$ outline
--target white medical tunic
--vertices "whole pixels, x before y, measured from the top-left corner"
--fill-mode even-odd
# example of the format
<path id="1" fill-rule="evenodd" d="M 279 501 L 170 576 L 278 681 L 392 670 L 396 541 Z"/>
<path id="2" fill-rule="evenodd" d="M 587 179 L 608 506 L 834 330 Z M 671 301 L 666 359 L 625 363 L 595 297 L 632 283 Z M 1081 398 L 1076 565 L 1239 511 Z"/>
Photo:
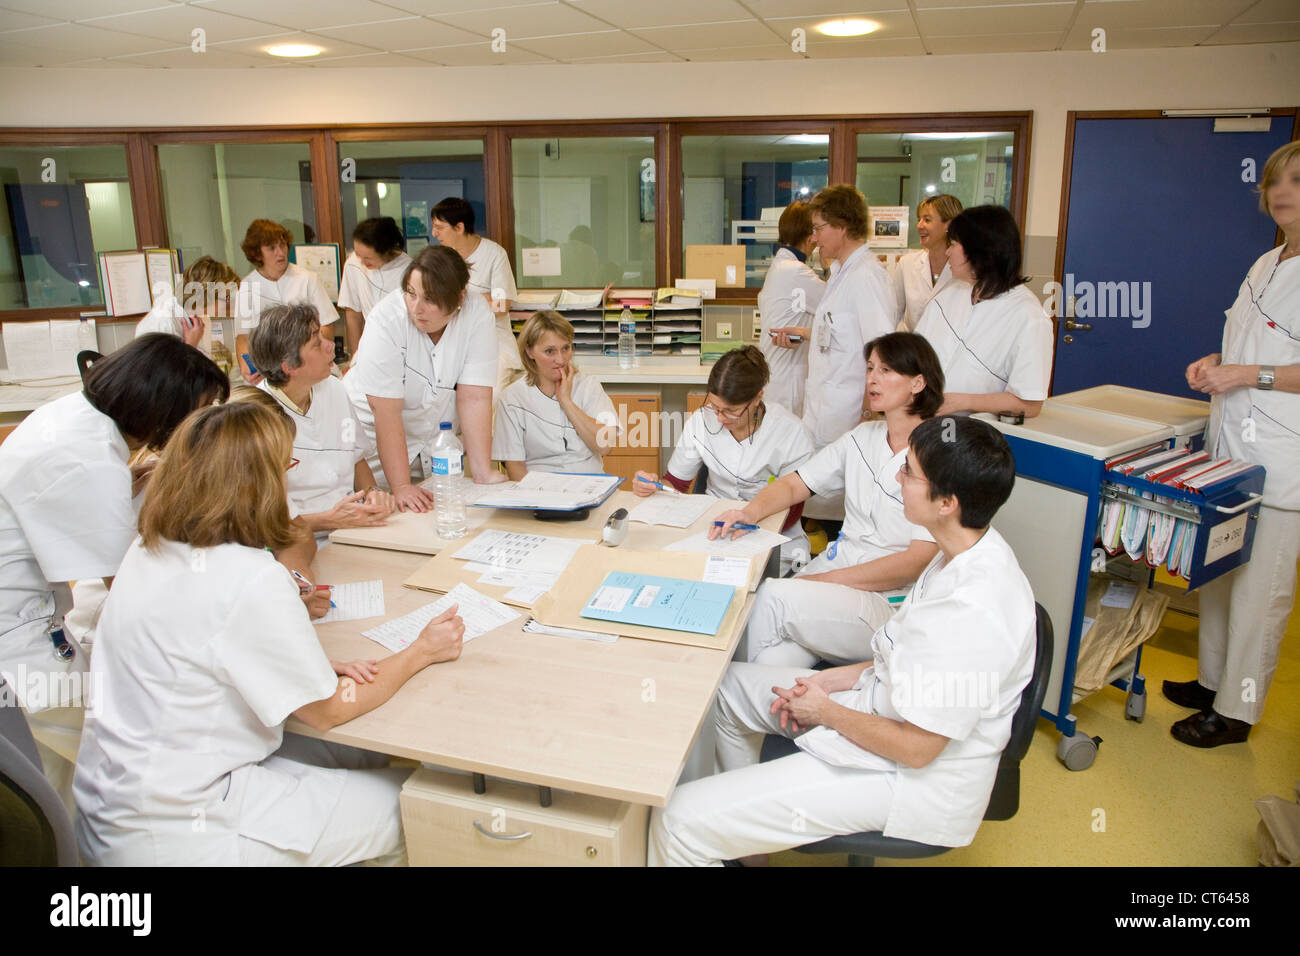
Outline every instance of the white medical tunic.
<path id="1" fill-rule="evenodd" d="M 898 320 L 896 297 L 888 275 L 869 248 L 863 244 L 830 277 L 812 322 L 812 340 L 809 344 L 807 386 L 802 417 L 813 436 L 816 447 L 821 448 L 838 438 L 860 421 L 866 381 L 866 363 L 862 350 L 867 342 L 895 330 Z"/>
<path id="2" fill-rule="evenodd" d="M 914 330 L 931 299 L 950 284 L 957 281 L 952 276 L 950 267 L 946 261 L 937 279 L 933 279 L 928 251 L 922 248 L 908 253 L 899 258 L 892 278 L 896 293 L 898 306 L 903 313 L 897 331 L 909 332 Z"/>
<path id="3" fill-rule="evenodd" d="M 924 570 L 902 608 L 877 630 L 872 640 L 873 667 L 865 669 L 853 690 L 836 701 L 859 711 L 909 723 L 950 739 L 937 758 L 923 768 L 911 769 L 863 749 L 827 727 L 817 727 L 794 739 L 801 750 L 837 767 L 896 772 L 897 782 L 883 834 L 941 846 L 967 846 L 980 825 L 1022 692 L 1032 676 L 1035 652 L 1035 613 L 1033 593 L 1011 549 L 997 531 L 989 528 L 976 544 L 949 561 L 941 551 Z"/>
<path id="4" fill-rule="evenodd" d="M 364 429 L 366 446 L 375 446 L 374 417 L 366 396 L 403 400 L 402 418 L 407 446 L 407 459 L 410 463 L 433 444 L 441 421 L 458 422 L 455 395 L 456 385 L 493 387 L 497 376 L 497 351 L 493 317 L 487 303 L 478 296 L 467 295 L 463 306 L 446 327 L 437 345 L 409 319 L 402 291 L 398 289 L 383 298 L 372 310 L 348 375 L 343 379 L 355 412 Z M 379 467 L 376 451 L 371 458 L 372 469 Z"/>
<path id="5" fill-rule="evenodd" d="M 281 401 L 281 406 L 295 425 L 293 455 L 300 463 L 286 473 L 290 517 L 330 510 L 341 498 L 354 492 L 355 465 L 374 451 L 367 444 L 366 432 L 358 418 L 343 381 L 330 377 L 312 386 L 310 401 L 305 416 Z M 259 387 L 275 397 L 268 384 L 264 382 Z"/>
<path id="6" fill-rule="evenodd" d="M 182 303 L 178 301 L 172 292 L 168 291 L 159 296 L 151 309 L 137 325 L 133 336 L 137 338 L 150 333 L 161 333 L 183 338 L 185 313 Z M 211 320 L 205 316 L 200 316 L 196 318 L 204 325 L 204 331 L 196 347 L 205 355 L 212 357 L 212 339 L 214 331 Z M 221 334 L 220 325 L 215 330 L 218 339 Z"/>
<path id="7" fill-rule="evenodd" d="M 299 765 L 287 773 L 282 761 L 262 765 L 281 745 L 286 718 L 302 706 L 332 696 L 338 683 L 288 571 L 268 551 L 231 544 L 202 549 L 165 541 L 153 554 L 136 541 L 128 552 L 103 612 L 92 671 L 106 692 L 87 716 L 74 778 L 78 847 L 93 865 L 238 865 L 240 835 L 284 849 L 308 853 L 322 834 L 343 788 L 346 772 Z"/>
<path id="8" fill-rule="evenodd" d="M 238 334 L 247 334 L 259 325 L 261 312 L 275 305 L 302 303 L 313 305 L 317 310 L 320 324 L 328 326 L 338 321 L 338 312 L 316 275 L 291 261 L 281 278 L 272 282 L 255 269 L 241 280 L 236 308 L 239 314 Z"/>
<path id="9" fill-rule="evenodd" d="M 529 471 L 588 473 L 603 473 L 603 459 L 585 444 L 556 399 L 546 396 L 539 388 L 522 379 L 507 387 L 498 406 L 492 453 L 493 459 L 501 461 L 523 461 Z M 572 384 L 572 396 L 579 409 L 602 425 L 618 427 L 618 418 L 612 402 L 597 380 L 577 373 Z"/>
<path id="10" fill-rule="evenodd" d="M 957 281 L 937 294 L 931 301 L 914 330 L 928 339 L 938 356 L 945 379 L 945 392 L 979 394 L 1010 392 L 1025 401 L 1043 401 L 1047 396 L 1051 370 L 1053 337 L 1052 324 L 1036 297 L 1022 284 L 998 296 L 972 305 L 970 284 Z"/>
<path id="11" fill-rule="evenodd" d="M 758 297 L 761 326 L 758 346 L 767 361 L 771 373 L 769 382 L 765 389 L 765 398 L 783 406 L 797 416 L 802 416 L 806 381 L 808 377 L 809 342 L 805 341 L 793 350 L 775 346 L 769 333 L 773 330 L 790 326 L 808 327 L 826 289 L 825 283 L 787 247 L 781 247 L 774 257 Z"/>
<path id="12" fill-rule="evenodd" d="M 367 269 L 354 254 L 350 254 L 345 262 L 339 294 L 338 308 L 348 308 L 367 316 L 376 303 L 386 295 L 399 288 L 403 276 L 413 260 L 405 252 L 401 252 L 393 259 L 376 270 Z"/>
<path id="13" fill-rule="evenodd" d="M 114 576 L 137 530 L 127 444 L 112 419 L 95 409 L 80 392 L 53 401 L 32 412 L 0 446 L 0 670 L 11 674 L 10 684 L 20 701 L 32 712 L 70 702 L 47 699 L 52 682 L 36 675 L 63 675 L 86 671 L 87 657 L 79 647 L 72 663 L 56 660 L 47 630 L 53 613 L 65 614 L 73 605 L 68 581 Z"/>
<path id="14" fill-rule="evenodd" d="M 500 297 L 507 305 L 517 297 L 517 289 L 507 253 L 502 246 L 487 238 L 481 236 L 479 244 L 466 260 L 470 273 L 468 293 L 487 297 L 495 301 L 497 297 L 493 290 L 501 293 Z M 509 330 L 508 317 L 501 320 Z"/>
<path id="15" fill-rule="evenodd" d="M 906 520 L 897 474 L 905 460 L 906 447 L 896 452 L 890 448 L 887 438 L 887 424 L 881 420 L 862 424 L 821 450 L 796 470 L 810 491 L 819 495 L 845 495 L 845 518 L 838 540 L 805 569 L 805 573 L 819 573 L 836 568 L 849 567 L 906 550 L 913 540 L 933 541 L 933 537 L 923 528 Z"/>
<path id="16" fill-rule="evenodd" d="M 1265 505 L 1300 512 L 1300 394 L 1251 387 L 1235 389 L 1212 397 L 1207 443 L 1217 457 L 1229 457 L 1263 465 L 1267 472 L 1263 493 Z M 1300 256 L 1280 262 L 1281 246 L 1260 257 L 1250 269 L 1226 318 L 1221 355 L 1222 364 L 1286 366 L 1300 364 Z"/>
<path id="17" fill-rule="evenodd" d="M 811 436 L 803 423 L 781 404 L 765 401 L 765 413 L 759 427 L 749 436 L 739 442 L 723 427 L 711 411 L 700 408 L 688 418 L 668 464 L 668 472 L 678 478 L 688 481 L 695 477 L 702 464 L 708 471 L 707 493 L 717 498 L 750 501 L 774 479 L 794 471 L 811 457 L 814 451 Z"/>

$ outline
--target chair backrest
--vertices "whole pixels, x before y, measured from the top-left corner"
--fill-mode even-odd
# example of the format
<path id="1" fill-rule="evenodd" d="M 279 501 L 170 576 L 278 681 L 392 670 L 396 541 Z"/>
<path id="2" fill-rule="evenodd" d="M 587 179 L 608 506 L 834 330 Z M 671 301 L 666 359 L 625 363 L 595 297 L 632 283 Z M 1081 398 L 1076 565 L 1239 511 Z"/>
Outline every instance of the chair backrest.
<path id="1" fill-rule="evenodd" d="M 84 384 L 87 373 L 94 363 L 104 356 L 96 350 L 83 350 L 78 353 L 76 357 L 76 363 L 79 374 Z"/>
<path id="2" fill-rule="evenodd" d="M 78 857 L 72 825 L 60 796 L 44 775 L 35 743 L 22 711 L 8 688 L 0 678 L 0 866 L 77 866 Z"/>
<path id="3" fill-rule="evenodd" d="M 1009 820 L 1018 811 L 1020 771 L 1020 764 L 1027 752 L 1039 719 L 1051 674 L 1054 651 L 1054 633 L 1049 615 L 1041 605 L 1036 603 L 1036 641 L 1035 658 L 1031 679 L 1022 692 L 1019 706 L 1013 718 L 1009 739 L 1001 757 L 995 783 L 984 816 L 986 820 Z"/>
<path id="4" fill-rule="evenodd" d="M 707 488 L 708 484 L 708 467 L 701 463 L 691 490 L 691 494 L 708 494 Z"/>

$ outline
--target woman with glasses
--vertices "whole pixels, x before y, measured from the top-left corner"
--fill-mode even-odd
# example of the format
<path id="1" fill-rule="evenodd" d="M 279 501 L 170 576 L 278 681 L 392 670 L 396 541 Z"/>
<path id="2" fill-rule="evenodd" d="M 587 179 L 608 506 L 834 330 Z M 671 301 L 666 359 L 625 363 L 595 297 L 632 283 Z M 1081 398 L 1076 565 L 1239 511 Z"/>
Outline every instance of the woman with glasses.
<path id="1" fill-rule="evenodd" d="M 725 354 L 710 370 L 706 403 L 687 420 L 662 479 L 684 493 L 703 465 L 707 470 L 707 493 L 716 498 L 750 501 L 774 480 L 790 474 L 813 454 L 812 439 L 804 425 L 783 406 L 763 399 L 769 376 L 767 363 L 757 346 L 748 345 Z M 782 530 L 790 539 L 781 549 L 782 573 L 788 570 L 796 550 L 809 553 L 809 544 L 798 521 L 803 508 L 793 506 Z M 632 489 L 639 496 L 653 495 L 658 478 L 653 472 L 637 472 Z"/>
<path id="2" fill-rule="evenodd" d="M 493 458 L 502 462 L 510 479 L 519 480 L 530 470 L 549 472 L 602 473 L 602 457 L 615 445 L 619 423 L 613 405 L 598 380 L 581 375 L 572 364 L 574 327 L 557 312 L 546 310 L 534 313 L 525 323 L 518 338 L 518 351 L 526 377 L 509 386 L 500 400 L 493 444 Z"/>
<path id="3" fill-rule="evenodd" d="M 906 455 L 910 434 L 923 421 L 933 416 L 943 399 L 944 377 L 936 355 L 925 339 L 912 333 L 889 333 L 865 346 L 868 408 L 884 418 L 863 423 L 817 453 L 795 471 L 762 490 L 745 508 L 720 514 L 721 528 L 710 529 L 710 538 L 733 533 L 733 523 L 756 524 L 761 519 L 807 500 L 812 495 L 844 494 L 845 520 L 838 539 L 793 579 L 765 581 L 759 589 L 747 631 L 748 660 L 775 665 L 809 667 L 821 660 L 844 664 L 869 656 L 871 634 L 892 616 L 895 606 L 884 592 L 897 591 L 898 601 L 938 550 L 931 535 L 905 518 L 899 475 L 907 476 Z"/>
<path id="4" fill-rule="evenodd" d="M 458 422 L 473 479 L 480 484 L 504 481 L 506 477 L 491 467 L 492 392 L 497 373 L 497 350 L 493 316 L 484 298 L 467 294 L 469 271 L 464 259 L 451 248 L 436 246 L 423 249 L 408 268 L 400 289 L 383 298 L 369 314 L 366 333 L 344 382 L 368 443 L 377 449 L 370 462 L 372 470 L 380 467 L 399 509 L 425 512 L 434 506 L 432 493 L 412 482 L 413 471 L 426 478 L 432 475 L 429 459 L 441 421 Z"/>
<path id="5" fill-rule="evenodd" d="M 104 611 L 91 676 L 110 692 L 87 721 L 74 777 L 78 848 L 93 865 L 341 865 L 400 852 L 402 843 L 398 798 L 409 769 L 387 768 L 387 757 L 285 734 L 284 724 L 292 714 L 319 733 L 380 706 L 423 667 L 459 657 L 464 627 L 454 607 L 428 624 L 409 647 L 380 661 L 331 662 L 323 651 L 291 575 L 270 553 L 293 539 L 284 477 L 291 460 L 293 434 L 283 414 L 246 401 L 201 409 L 183 422 L 163 453 L 140 516 L 139 537 L 129 547 Z"/>

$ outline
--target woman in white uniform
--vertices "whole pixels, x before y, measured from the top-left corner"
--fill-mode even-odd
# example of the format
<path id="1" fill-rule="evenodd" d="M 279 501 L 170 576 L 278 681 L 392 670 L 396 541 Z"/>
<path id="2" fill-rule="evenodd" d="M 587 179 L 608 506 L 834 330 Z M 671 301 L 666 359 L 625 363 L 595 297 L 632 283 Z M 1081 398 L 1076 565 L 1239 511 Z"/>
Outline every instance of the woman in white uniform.
<path id="1" fill-rule="evenodd" d="M 796 472 L 771 485 L 742 510 L 720 514 L 723 527 L 711 536 L 729 533 L 731 522 L 753 523 L 816 494 L 844 494 L 846 517 L 838 539 L 793 579 L 767 581 L 761 584 L 747 630 L 748 660 L 769 664 L 809 667 L 821 660 L 843 663 L 867 657 L 870 634 L 888 620 L 894 609 L 884 592 L 908 588 L 937 549 L 928 532 L 906 519 L 897 476 L 912 431 L 932 415 L 942 400 L 943 375 L 932 349 L 921 337 L 908 333 L 891 333 L 867 344 L 867 396 L 871 412 L 882 412 L 885 419 L 863 423 L 804 463 Z"/>
<path id="2" fill-rule="evenodd" d="M 401 852 L 402 844 L 398 797 L 408 769 L 386 769 L 387 758 L 284 734 L 284 723 L 291 714 L 321 732 L 381 705 L 415 673 L 430 664 L 458 657 L 464 626 L 454 607 L 428 624 L 410 647 L 381 661 L 331 662 L 325 656 L 289 572 L 268 553 L 292 540 L 284 476 L 291 459 L 292 434 L 285 418 L 252 402 L 203 409 L 184 422 L 165 451 L 140 517 L 140 536 L 130 547 L 104 611 L 92 673 L 111 693 L 87 718 L 74 778 L 78 846 L 86 861 L 95 865 L 341 865 Z"/>
<path id="3" fill-rule="evenodd" d="M 254 268 L 241 282 L 238 301 L 239 327 L 236 339 L 236 356 L 241 374 L 248 384 L 256 385 L 261 381 L 260 372 L 251 372 L 243 358 L 248 349 L 249 334 L 257 325 L 261 312 L 274 305 L 305 302 L 314 306 L 324 322 L 322 332 L 333 341 L 333 323 L 337 317 L 337 310 L 315 274 L 288 260 L 288 251 L 294 236 L 284 227 L 268 219 L 256 219 L 249 226 L 240 248 Z"/>
<path id="4" fill-rule="evenodd" d="M 1227 316 L 1221 353 L 1203 357 L 1186 368 L 1190 387 L 1213 396 L 1206 445 L 1215 457 L 1228 457 L 1264 465 L 1267 474 L 1251 559 L 1246 565 L 1201 587 L 1198 680 L 1182 683 L 1164 681 L 1164 696 L 1197 712 L 1172 725 L 1172 735 L 1182 742 L 1201 748 L 1242 741 L 1261 718 L 1296 591 L 1296 567 L 1300 554 L 1300 140 L 1280 148 L 1267 161 L 1260 183 L 1262 209 L 1272 216 L 1285 237 L 1283 244 L 1260 257 L 1250 269 Z"/>
<path id="5" fill-rule="evenodd" d="M 839 264 L 826 283 L 826 290 L 816 310 L 810 331 L 807 386 L 802 418 L 819 450 L 854 427 L 861 419 L 866 378 L 863 351 L 865 343 L 895 330 L 899 319 L 896 298 L 887 273 L 866 245 L 868 214 L 865 197 L 852 186 L 842 184 L 823 189 L 811 200 L 812 233 L 824 256 L 833 257 Z"/>
<path id="6" fill-rule="evenodd" d="M 510 304 L 518 294 L 508 255 L 502 246 L 489 239 L 475 234 L 475 216 L 471 203 L 459 197 L 448 197 L 437 203 L 431 213 L 431 231 L 439 243 L 455 250 L 465 259 L 470 271 L 469 292 L 486 300 L 495 316 L 499 355 L 499 371 L 495 394 L 499 399 L 507 385 L 516 379 L 523 370 L 509 318 Z"/>
<path id="7" fill-rule="evenodd" d="M 136 326 L 135 337 L 154 332 L 175 335 L 221 365 L 232 365 L 233 360 L 225 343 L 220 319 L 235 316 L 232 307 L 237 300 L 239 277 L 229 266 L 208 256 L 202 256 L 194 261 L 183 273 L 181 300 L 169 289 L 157 296 L 151 310 Z"/>
<path id="8" fill-rule="evenodd" d="M 376 217 L 361 221 L 354 229 L 352 250 L 343 267 L 338 306 L 343 310 L 346 324 L 346 347 L 349 355 L 355 355 L 365 324 L 365 317 L 380 299 L 400 287 L 402 277 L 412 260 L 404 251 L 405 240 L 400 228 L 392 217 Z"/>
<path id="9" fill-rule="evenodd" d="M 942 846 L 967 846 L 979 828 L 1023 690 L 1034 672 L 1035 599 L 1011 549 L 989 523 L 1012 489 L 1015 464 L 1004 437 L 985 422 L 964 418 L 927 421 L 915 429 L 901 474 L 906 519 L 925 528 L 940 546 L 900 611 L 873 634 L 866 661 L 824 671 L 746 663 L 730 665 L 714 706 L 719 774 L 680 785 L 665 808 L 652 811 L 648 860 L 651 865 L 708 865 L 814 842 L 833 835 L 881 830 L 887 836 Z M 769 732 L 793 737 L 802 752 L 760 764 L 762 740 Z"/>
<path id="10" fill-rule="evenodd" d="M 102 578 L 109 584 L 137 530 L 135 498 L 144 488 L 153 465 L 130 467 L 129 455 L 143 448 L 161 449 L 177 425 L 191 410 L 229 396 L 229 381 L 211 360 L 172 335 L 146 334 L 92 366 L 83 391 L 52 401 L 31 413 L 0 446 L 0 669 L 15 676 L 10 682 L 29 713 L 76 701 L 49 701 L 50 680 L 86 670 L 87 660 L 74 638 L 63 630 L 63 619 L 72 606 L 71 580 Z"/>
<path id="11" fill-rule="evenodd" d="M 1011 213 L 1001 206 L 988 205 L 969 208 L 953 219 L 948 228 L 948 259 L 955 282 L 937 294 L 924 311 L 915 331 L 928 339 L 940 358 L 947 384 L 944 404 L 937 414 L 972 412 L 1037 416 L 1047 395 L 1052 363 L 1053 332 L 1051 322 L 1021 274 L 1021 248 L 1019 230 Z"/>
<path id="12" fill-rule="evenodd" d="M 517 344 L 526 377 L 509 385 L 499 403 L 493 443 L 493 457 L 504 464 L 509 479 L 519 480 L 530 470 L 550 472 L 602 473 L 604 455 L 616 445 L 619 428 L 615 408 L 598 380 L 580 374 L 572 364 L 574 331 L 572 325 L 556 312 L 547 310 L 535 313 L 525 322 Z"/>
<path id="13" fill-rule="evenodd" d="M 779 248 L 774 257 L 758 297 L 761 328 L 758 346 L 767 361 L 772 376 L 766 390 L 769 400 L 783 406 L 798 417 L 802 416 L 806 380 L 808 376 L 808 344 L 811 332 L 810 323 L 825 291 L 825 284 L 807 264 L 807 259 L 816 244 L 813 238 L 810 205 L 805 201 L 795 201 L 783 211 L 778 224 Z M 790 341 L 792 335 L 801 337 L 802 341 Z"/>
<path id="14" fill-rule="evenodd" d="M 376 488 L 373 474 L 366 458 L 365 431 L 357 420 L 344 383 L 330 375 L 334 352 L 333 342 L 323 336 L 314 307 L 303 304 L 274 307 L 264 312 L 249 341 L 254 362 L 265 378 L 259 387 L 275 399 L 294 424 L 293 456 L 299 461 L 287 474 L 289 512 L 319 538 L 336 529 L 383 525 L 394 508 L 392 496 Z"/>
<path id="15" fill-rule="evenodd" d="M 423 512 L 434 506 L 433 494 L 411 482 L 412 470 L 418 460 L 420 473 L 427 477 L 433 473 L 426 464 L 441 421 L 458 422 L 470 469 L 476 483 L 493 483 L 507 479 L 491 467 L 491 429 L 492 391 L 498 367 L 492 314 L 482 297 L 467 294 L 468 268 L 457 252 L 440 246 L 423 249 L 408 268 L 401 290 L 390 293 L 372 310 L 364 336 L 344 382 L 368 444 L 377 449 L 370 466 L 380 465 L 399 509 Z"/>
<path id="16" fill-rule="evenodd" d="M 921 247 L 900 257 L 893 277 L 898 304 L 903 313 L 898 331 L 913 331 L 930 300 L 954 280 L 947 257 L 949 222 L 962 211 L 962 204 L 957 198 L 948 194 L 937 194 L 924 199 L 917 205 L 917 232 Z"/>

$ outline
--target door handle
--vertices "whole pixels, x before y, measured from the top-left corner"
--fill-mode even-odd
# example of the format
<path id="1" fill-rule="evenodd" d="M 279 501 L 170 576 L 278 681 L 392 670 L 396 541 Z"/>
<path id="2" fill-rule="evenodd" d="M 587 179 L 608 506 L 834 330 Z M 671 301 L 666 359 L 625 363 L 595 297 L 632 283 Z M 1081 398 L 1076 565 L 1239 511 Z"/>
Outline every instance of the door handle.
<path id="1" fill-rule="evenodd" d="M 1064 328 L 1068 331 L 1087 331 L 1092 330 L 1093 326 L 1088 323 L 1075 322 L 1072 318 L 1067 318 L 1064 323 Z"/>

